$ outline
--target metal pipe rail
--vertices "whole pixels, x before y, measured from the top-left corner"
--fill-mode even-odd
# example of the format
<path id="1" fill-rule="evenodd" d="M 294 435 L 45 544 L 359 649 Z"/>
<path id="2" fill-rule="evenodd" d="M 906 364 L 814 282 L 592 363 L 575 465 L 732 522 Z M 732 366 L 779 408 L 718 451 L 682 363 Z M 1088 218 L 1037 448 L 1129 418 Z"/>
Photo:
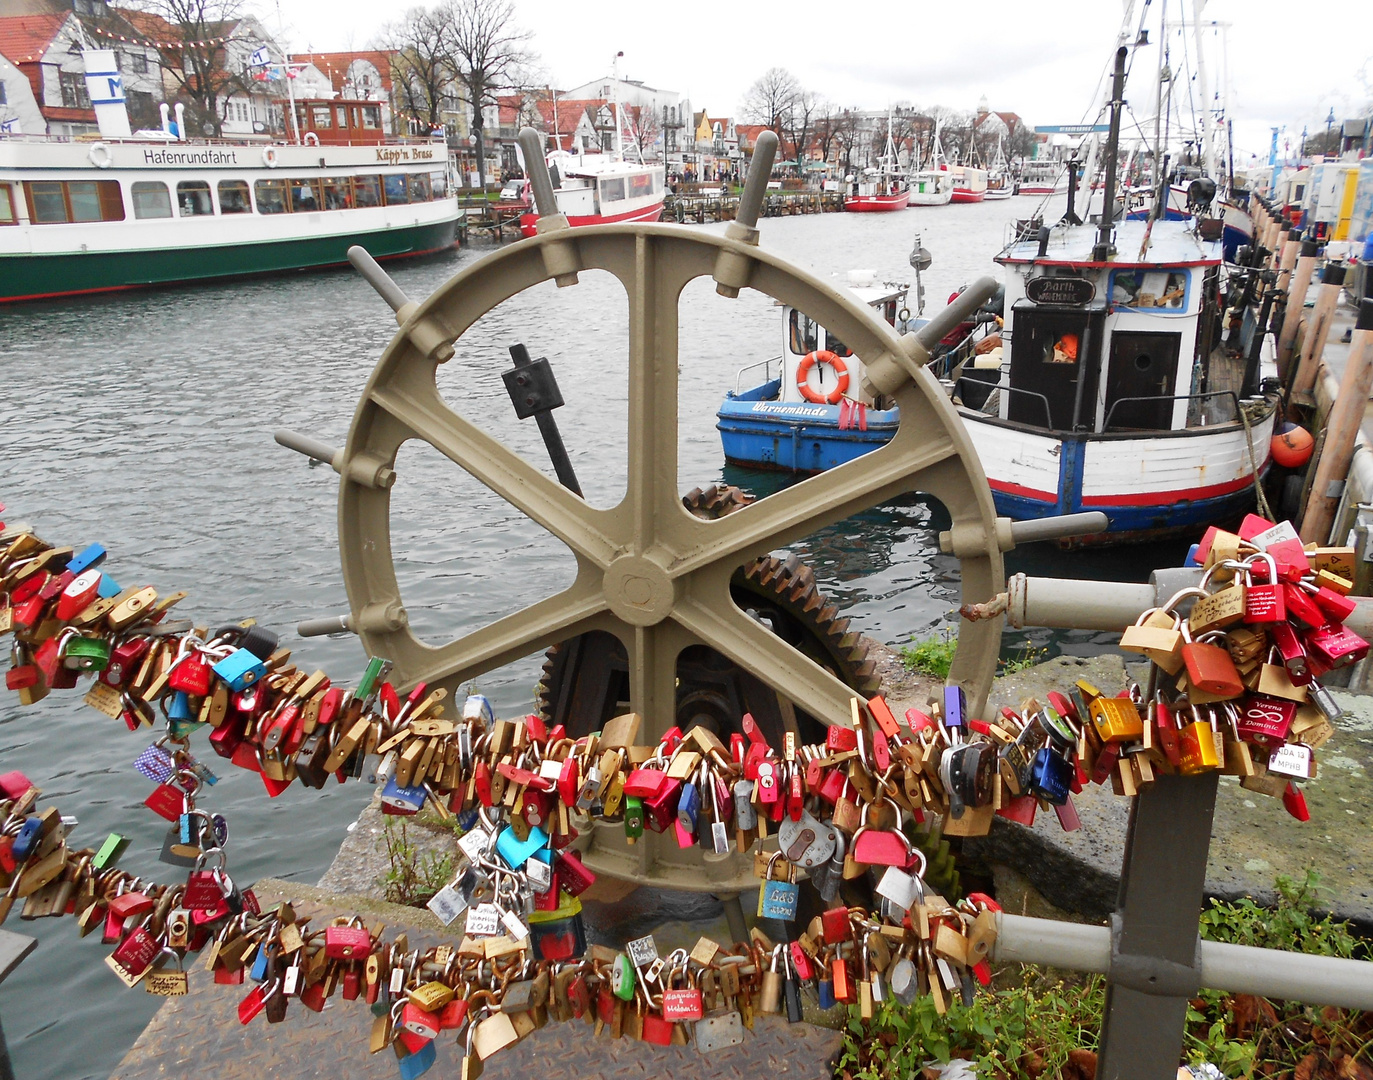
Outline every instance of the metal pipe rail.
<path id="1" fill-rule="evenodd" d="M 1239 946 L 1202 940 L 1200 944 L 1199 984 L 1212 989 L 1352 1009 L 1373 1010 L 1373 962 Z M 1036 964 L 1110 976 L 1112 965 L 1111 928 L 998 913 L 998 936 L 991 955 L 995 961 Z"/>

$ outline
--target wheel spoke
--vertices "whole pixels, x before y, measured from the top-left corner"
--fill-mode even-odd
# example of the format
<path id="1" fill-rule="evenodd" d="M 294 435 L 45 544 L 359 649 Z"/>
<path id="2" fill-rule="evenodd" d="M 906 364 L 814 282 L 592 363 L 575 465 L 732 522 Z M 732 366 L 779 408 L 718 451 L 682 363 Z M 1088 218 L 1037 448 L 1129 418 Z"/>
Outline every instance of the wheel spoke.
<path id="1" fill-rule="evenodd" d="M 664 534 L 658 526 L 659 515 L 671 512 L 680 501 L 677 489 L 678 389 L 678 336 L 677 299 L 683 284 L 668 266 L 660 265 L 658 249 L 650 236 L 636 236 L 633 282 L 625 282 L 629 294 L 628 461 L 627 505 L 632 508 L 633 551 L 639 555 Z"/>
<path id="2" fill-rule="evenodd" d="M 617 545 L 601 528 L 609 525 L 608 516 L 552 480 L 512 451 L 448 407 L 435 393 L 429 401 L 406 391 L 374 389 L 371 398 L 403 425 L 568 545 L 574 552 L 604 569 L 615 555 Z"/>
<path id="3" fill-rule="evenodd" d="M 940 438 L 911 450 L 892 444 L 769 496 L 700 530 L 702 542 L 687 556 L 669 566 L 672 576 L 681 576 L 728 557 L 739 561 L 774 550 L 918 486 L 912 478 L 958 452 L 950 440 Z"/>
<path id="4" fill-rule="evenodd" d="M 572 587 L 436 649 L 428 650 L 416 673 L 407 672 L 408 681 L 434 683 L 451 678 L 460 683 L 520 658 L 536 650 L 573 636 L 590 628 L 586 624 L 606 609 L 599 587 L 599 575 L 590 571 L 580 575 Z"/>
<path id="5" fill-rule="evenodd" d="M 847 723 L 851 699 L 856 693 L 836 677 L 731 604 L 708 606 L 694 599 L 679 605 L 673 613 L 673 619 L 700 641 L 727 656 L 790 701 L 802 705 L 807 712 L 826 724 Z"/>

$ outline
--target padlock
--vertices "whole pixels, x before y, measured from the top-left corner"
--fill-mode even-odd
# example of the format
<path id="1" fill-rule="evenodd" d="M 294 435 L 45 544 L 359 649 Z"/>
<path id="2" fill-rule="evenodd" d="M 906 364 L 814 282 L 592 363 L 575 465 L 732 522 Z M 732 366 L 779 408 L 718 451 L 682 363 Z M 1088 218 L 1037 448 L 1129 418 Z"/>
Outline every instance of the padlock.
<path id="1" fill-rule="evenodd" d="M 742 1044 L 744 1040 L 744 1025 L 740 1014 L 735 1008 L 724 1008 L 708 1014 L 695 1024 L 693 1030 L 694 1041 L 697 1051 L 703 1054 Z"/>
<path id="2" fill-rule="evenodd" d="M 1090 719 L 1103 743 L 1117 743 L 1134 742 L 1140 739 L 1143 733 L 1143 720 L 1137 705 L 1129 699 L 1097 697 L 1089 705 Z"/>
<path id="3" fill-rule="evenodd" d="M 852 936 L 852 928 L 849 916 L 849 909 L 845 906 L 840 906 L 827 909 L 821 913 L 821 934 L 826 945 L 836 945 L 849 940 Z"/>
<path id="4" fill-rule="evenodd" d="M 1245 611 L 1243 621 L 1249 624 L 1267 624 L 1286 620 L 1287 611 L 1283 586 L 1279 581 L 1276 562 L 1270 554 L 1262 553 L 1253 556 L 1244 563 Z M 1254 583 L 1252 569 L 1255 562 L 1262 562 L 1267 566 L 1268 572 L 1265 583 Z"/>
<path id="5" fill-rule="evenodd" d="M 348 921 L 325 927 L 325 952 L 330 959 L 341 960 L 357 960 L 364 959 L 370 955 L 372 950 L 371 936 L 359 917 Z"/>
<path id="6" fill-rule="evenodd" d="M 944 686 L 943 693 L 943 722 L 945 727 L 952 729 L 965 727 L 969 718 L 967 714 L 966 695 L 962 686 L 958 685 Z"/>
<path id="7" fill-rule="evenodd" d="M 1304 582 L 1299 584 L 1304 592 L 1309 592 L 1313 601 L 1325 617 L 1327 622 L 1341 624 L 1352 615 L 1357 608 L 1357 602 L 1348 598 L 1346 594 L 1319 583 L 1312 585 Z"/>
<path id="8" fill-rule="evenodd" d="M 1181 651 L 1183 640 L 1179 627 L 1182 619 L 1159 608 L 1144 611 L 1132 626 L 1127 627 L 1120 640 L 1119 646 L 1122 650 L 1141 653 L 1169 674 L 1176 674 L 1183 666 Z"/>
<path id="9" fill-rule="evenodd" d="M 799 899 L 799 886 L 794 880 L 794 868 L 788 863 L 788 880 L 773 879 L 774 866 L 781 855 L 780 851 L 771 856 L 767 864 L 766 875 L 759 890 L 756 917 L 776 919 L 786 922 L 795 921 Z"/>
<path id="10" fill-rule="evenodd" d="M 1273 624 L 1267 628 L 1273 643 L 1292 682 L 1297 685 L 1305 685 L 1311 681 L 1312 675 L 1303 644 L 1289 623 L 1283 622 Z"/>
<path id="11" fill-rule="evenodd" d="M 1223 568 L 1232 572 L 1244 569 L 1244 564 L 1227 562 L 1213 565 L 1203 577 L 1200 588 L 1183 590 L 1187 595 L 1197 597 L 1187 620 L 1187 628 L 1194 637 L 1213 631 L 1222 630 L 1244 620 L 1246 609 L 1246 588 L 1241 582 L 1236 581 L 1214 593 L 1207 593 L 1207 587 L 1215 577 L 1217 570 Z M 1170 610 L 1174 608 L 1177 601 L 1177 596 L 1166 605 Z"/>
<path id="12" fill-rule="evenodd" d="M 1038 750 L 1030 764 L 1030 770 L 1025 787 L 1026 792 L 1055 805 L 1065 804 L 1070 796 L 1070 787 L 1074 774 L 1073 764 L 1062 752 L 1050 746 L 1044 746 Z"/>
<path id="13" fill-rule="evenodd" d="M 897 866 L 888 866 L 874 890 L 877 895 L 889 901 L 905 913 L 924 903 L 923 877 L 927 866 L 923 853 L 915 850 L 920 866 L 914 873 L 909 873 Z"/>
<path id="14" fill-rule="evenodd" d="M 677 804 L 682 788 L 682 782 L 674 778 L 666 778 L 652 796 L 643 800 L 644 825 L 653 832 L 662 833 L 667 831 L 676 819 Z"/>
<path id="15" fill-rule="evenodd" d="M 192 648 L 176 661 L 168 674 L 167 685 L 170 689 L 181 691 L 194 696 L 204 696 L 210 692 L 212 670 L 210 664 L 202 653 Z"/>
<path id="16" fill-rule="evenodd" d="M 838 833 L 835 829 L 822 823 L 804 809 L 799 820 L 793 820 L 789 817 L 782 822 L 778 830 L 779 849 L 789 862 L 808 870 L 827 863 L 833 853 Z"/>
<path id="17" fill-rule="evenodd" d="M 1238 736 L 1246 741 L 1268 745 L 1275 745 L 1284 742 L 1297 709 L 1296 701 L 1275 699 L 1258 694 L 1249 697 L 1239 704 L 1236 725 Z"/>
<path id="18" fill-rule="evenodd" d="M 268 672 L 262 658 L 245 648 L 239 647 L 215 663 L 212 669 L 214 674 L 236 692 L 240 692 L 253 685 Z"/>
<path id="19" fill-rule="evenodd" d="M 1229 652 L 1212 640 L 1189 641 L 1189 632 L 1184 628 L 1184 641 L 1182 652 L 1188 678 L 1192 685 L 1210 694 L 1225 698 L 1235 698 L 1242 695 L 1245 688 Z M 1223 635 L 1215 633 L 1214 638 L 1223 641 Z"/>
<path id="20" fill-rule="evenodd" d="M 1191 706 L 1192 722 L 1183 727 L 1179 735 L 1180 762 L 1178 769 L 1184 775 L 1194 775 L 1204 772 L 1218 770 L 1221 766 L 1222 758 L 1217 746 L 1218 732 L 1215 714 L 1211 711 L 1209 720 L 1202 720 L 1198 706 Z"/>
<path id="21" fill-rule="evenodd" d="M 895 830 L 885 830 L 869 827 L 866 822 L 872 804 L 865 804 L 861 810 L 859 828 L 855 833 L 850 848 L 853 858 L 859 863 L 867 865 L 895 866 L 905 870 L 915 862 L 915 851 L 901 829 L 902 815 L 900 807 L 889 799 L 885 802 L 895 810 L 897 818 Z"/>
<path id="22" fill-rule="evenodd" d="M 1337 624 L 1326 624 L 1307 633 L 1304 638 L 1307 654 L 1331 669 L 1342 667 L 1358 662 L 1367 656 L 1370 648 L 1369 643 L 1347 627 Z"/>

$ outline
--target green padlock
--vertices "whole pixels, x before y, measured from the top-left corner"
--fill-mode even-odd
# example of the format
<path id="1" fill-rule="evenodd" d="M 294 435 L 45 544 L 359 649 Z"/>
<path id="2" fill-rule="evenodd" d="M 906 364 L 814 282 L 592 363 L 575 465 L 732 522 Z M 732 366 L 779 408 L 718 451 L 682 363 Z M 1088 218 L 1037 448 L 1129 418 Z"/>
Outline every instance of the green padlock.
<path id="1" fill-rule="evenodd" d="M 103 671 L 108 665 L 111 653 L 110 643 L 102 638 L 75 636 L 68 640 L 63 651 L 63 663 L 67 669 L 82 671 Z"/>
<path id="2" fill-rule="evenodd" d="M 635 995 L 636 983 L 636 975 L 633 963 L 627 954 L 619 953 L 612 963 L 611 974 L 611 988 L 614 995 L 624 1001 L 632 1001 Z"/>
<path id="3" fill-rule="evenodd" d="M 625 796 L 623 806 L 625 835 L 631 842 L 643 836 L 645 818 L 642 798 L 631 796 Z"/>

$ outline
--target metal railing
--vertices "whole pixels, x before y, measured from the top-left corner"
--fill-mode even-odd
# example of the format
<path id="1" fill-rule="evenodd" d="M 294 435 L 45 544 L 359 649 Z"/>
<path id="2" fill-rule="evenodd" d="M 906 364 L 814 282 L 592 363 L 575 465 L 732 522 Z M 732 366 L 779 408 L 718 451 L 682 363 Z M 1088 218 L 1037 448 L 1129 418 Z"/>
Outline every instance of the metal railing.
<path id="1" fill-rule="evenodd" d="M 778 378 L 780 379 L 782 367 L 782 354 L 747 365 L 739 369 L 736 376 L 736 382 L 734 391 L 736 396 L 740 393 L 744 374 L 760 367 L 764 369 L 764 382 L 770 381 L 772 377 L 770 374 L 771 366 L 774 362 L 778 365 Z"/>
<path id="2" fill-rule="evenodd" d="M 991 395 L 999 391 L 1010 394 L 1022 394 L 1039 400 L 1044 409 L 1045 421 L 1044 427 L 1048 430 L 1053 430 L 1051 408 L 1047 396 L 1042 393 L 1007 385 L 985 383 L 964 374 L 955 381 L 955 392 L 962 396 L 961 386 L 965 381 L 988 389 L 989 393 L 987 400 L 991 401 Z M 984 407 L 973 410 L 983 415 L 992 416 L 997 415 L 986 411 Z"/>
<path id="3" fill-rule="evenodd" d="M 1105 416 L 1101 430 L 1104 432 L 1110 429 L 1112 419 L 1118 406 L 1128 402 L 1168 401 L 1174 402 L 1183 401 L 1191 402 L 1220 397 L 1229 397 L 1234 408 L 1234 415 L 1231 420 L 1237 422 L 1240 418 L 1240 406 L 1237 393 L 1232 390 L 1221 390 L 1189 395 L 1141 395 L 1121 397 L 1113 401 Z"/>

